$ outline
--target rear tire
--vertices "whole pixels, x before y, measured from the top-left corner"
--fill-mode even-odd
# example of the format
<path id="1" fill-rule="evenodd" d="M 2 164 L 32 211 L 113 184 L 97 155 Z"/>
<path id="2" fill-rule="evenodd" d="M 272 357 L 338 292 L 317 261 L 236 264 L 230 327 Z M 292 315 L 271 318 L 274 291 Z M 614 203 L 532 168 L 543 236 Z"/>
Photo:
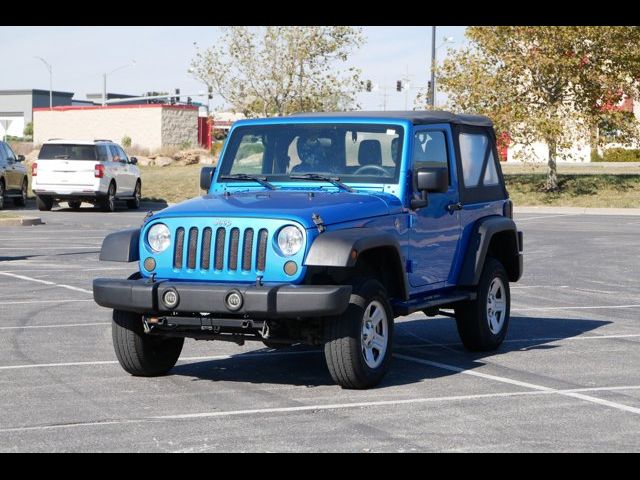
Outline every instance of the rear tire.
<path id="1" fill-rule="evenodd" d="M 5 193 L 5 185 L 3 180 L 0 180 L 0 210 L 2 210 L 4 208 L 5 198 L 4 199 Z"/>
<path id="2" fill-rule="evenodd" d="M 116 202 L 116 197 L 115 199 L 116 191 L 116 187 L 114 183 L 110 183 L 106 197 L 100 201 L 100 206 L 103 212 L 115 212 L 116 208 L 115 206 Z"/>
<path id="3" fill-rule="evenodd" d="M 382 379 L 389 368 L 393 345 L 393 313 L 384 287 L 376 279 L 365 279 L 354 287 L 348 308 L 342 315 L 325 320 L 325 344 L 324 349 L 327 366 L 334 381 L 345 389 L 365 389 L 377 385 Z"/>
<path id="4" fill-rule="evenodd" d="M 80 209 L 82 202 L 80 201 L 69 201 L 68 204 L 71 209 L 76 210 Z"/>
<path id="5" fill-rule="evenodd" d="M 127 207 L 130 209 L 139 209 L 140 205 L 141 193 L 141 183 L 137 181 L 136 186 L 134 192 L 134 198 L 130 200 L 127 200 Z"/>
<path id="6" fill-rule="evenodd" d="M 14 205 L 20 207 L 25 207 L 27 202 L 28 190 L 28 182 L 26 178 L 25 178 L 22 183 L 21 188 L 21 196 L 17 198 L 14 199 Z"/>
<path id="7" fill-rule="evenodd" d="M 141 315 L 129 312 L 114 310 L 113 314 L 112 331 L 113 343 L 117 359 L 124 370 L 135 376 L 151 377 L 164 375 L 174 367 L 180 355 L 184 342 L 183 338 L 156 337 L 144 333 Z"/>
<path id="8" fill-rule="evenodd" d="M 40 211 L 49 211 L 52 209 L 53 203 L 53 199 L 48 197 L 43 197 L 37 196 L 36 199 L 37 206 Z"/>
<path id="9" fill-rule="evenodd" d="M 493 258 L 487 256 L 477 289 L 477 298 L 473 301 L 461 302 L 455 309 L 457 329 L 463 344 L 469 351 L 489 351 L 497 349 L 503 341 L 506 335 L 510 318 L 510 293 L 508 276 L 502 264 Z"/>

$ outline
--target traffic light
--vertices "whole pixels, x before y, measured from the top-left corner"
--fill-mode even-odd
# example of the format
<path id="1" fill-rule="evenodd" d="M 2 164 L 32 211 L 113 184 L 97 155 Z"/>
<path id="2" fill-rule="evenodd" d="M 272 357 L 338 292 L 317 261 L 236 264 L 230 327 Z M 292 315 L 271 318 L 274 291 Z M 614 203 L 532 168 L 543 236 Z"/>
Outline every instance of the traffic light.
<path id="1" fill-rule="evenodd" d="M 208 86 L 208 99 L 213 99 L 213 88 L 212 86 Z"/>
<path id="2" fill-rule="evenodd" d="M 175 101 L 177 103 L 181 102 L 180 101 L 180 90 L 181 89 L 177 88 L 175 90 L 175 96 L 176 94 Z"/>
<path id="3" fill-rule="evenodd" d="M 398 80 L 396 84 L 396 90 L 399 92 L 403 91 L 402 90 L 402 81 L 400 80 Z"/>
<path id="4" fill-rule="evenodd" d="M 371 80 L 367 80 L 365 86 L 365 88 L 367 92 L 371 92 L 372 90 L 372 84 Z"/>
<path id="5" fill-rule="evenodd" d="M 187 103 L 188 105 L 192 105 L 192 99 L 191 97 L 187 97 Z"/>

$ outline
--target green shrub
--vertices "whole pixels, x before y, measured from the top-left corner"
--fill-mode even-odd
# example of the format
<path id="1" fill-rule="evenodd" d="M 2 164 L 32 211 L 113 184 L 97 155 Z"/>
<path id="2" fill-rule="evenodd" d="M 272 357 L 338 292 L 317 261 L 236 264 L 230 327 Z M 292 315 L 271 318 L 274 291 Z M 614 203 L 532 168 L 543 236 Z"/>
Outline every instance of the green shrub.
<path id="1" fill-rule="evenodd" d="M 591 160 L 595 162 L 640 162 L 640 149 L 611 148 L 604 151 L 602 156 L 601 156 L 594 152 L 592 152 Z"/>
<path id="2" fill-rule="evenodd" d="M 23 131 L 23 135 L 26 137 L 32 137 L 33 135 L 33 124 L 32 122 L 28 122 L 24 127 Z"/>
<path id="3" fill-rule="evenodd" d="M 121 146 L 127 148 L 131 147 L 132 143 L 132 138 L 127 135 L 125 135 L 121 140 Z"/>

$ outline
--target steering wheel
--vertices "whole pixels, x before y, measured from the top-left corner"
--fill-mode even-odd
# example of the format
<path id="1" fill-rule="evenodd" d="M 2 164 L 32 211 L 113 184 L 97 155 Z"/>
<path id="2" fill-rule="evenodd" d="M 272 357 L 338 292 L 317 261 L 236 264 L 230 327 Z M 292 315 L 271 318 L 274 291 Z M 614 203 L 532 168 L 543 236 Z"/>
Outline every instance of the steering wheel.
<path id="1" fill-rule="evenodd" d="M 358 175 L 367 170 L 375 170 L 382 173 L 382 176 L 389 176 L 388 173 L 383 167 L 375 165 L 366 165 L 357 169 L 353 174 L 354 175 Z"/>

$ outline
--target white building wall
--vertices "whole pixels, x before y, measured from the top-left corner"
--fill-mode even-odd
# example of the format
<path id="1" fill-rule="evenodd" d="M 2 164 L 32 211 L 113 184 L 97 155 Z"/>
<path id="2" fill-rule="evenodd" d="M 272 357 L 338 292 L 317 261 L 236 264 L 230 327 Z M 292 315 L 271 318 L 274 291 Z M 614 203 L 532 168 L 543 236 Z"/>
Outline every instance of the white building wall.
<path id="1" fill-rule="evenodd" d="M 193 146 L 197 146 L 197 120 L 198 112 L 196 108 L 185 108 L 180 106 L 145 105 L 141 106 L 124 106 L 100 108 L 63 108 L 51 110 L 34 110 L 34 144 L 40 144 L 50 138 L 75 139 L 109 139 L 119 143 L 126 136 L 130 137 L 133 145 L 152 151 L 157 150 L 164 146 L 189 144 Z"/>

